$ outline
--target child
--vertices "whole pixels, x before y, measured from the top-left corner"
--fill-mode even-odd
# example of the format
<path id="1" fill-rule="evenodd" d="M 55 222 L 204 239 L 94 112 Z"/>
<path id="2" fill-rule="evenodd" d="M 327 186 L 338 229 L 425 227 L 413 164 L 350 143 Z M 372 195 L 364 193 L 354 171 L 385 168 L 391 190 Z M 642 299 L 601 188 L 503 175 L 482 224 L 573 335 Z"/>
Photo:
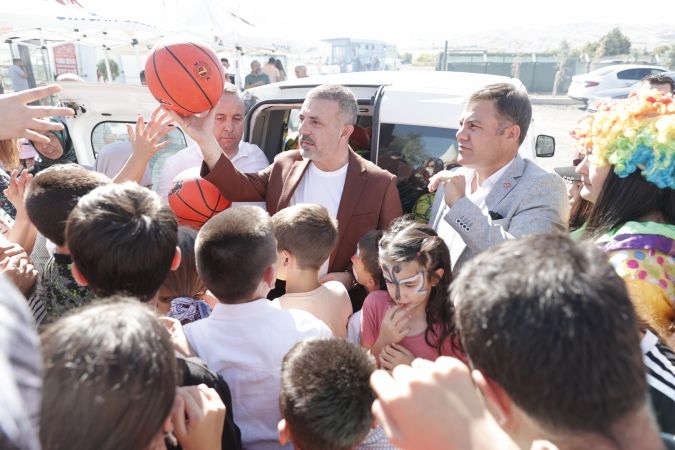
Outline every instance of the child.
<path id="1" fill-rule="evenodd" d="M 280 417 L 277 401 L 280 387 L 280 370 L 283 357 L 295 343 L 309 337 L 330 336 L 330 331 L 324 323 L 305 311 L 281 309 L 279 302 L 270 302 L 265 297 L 275 280 L 276 245 L 270 217 L 260 207 L 242 206 L 217 214 L 201 228 L 196 241 L 196 256 L 197 270 L 206 287 L 219 300 L 209 317 L 186 325 L 184 329 L 188 342 L 197 355 L 226 380 L 232 389 L 235 418 L 241 429 L 243 446 L 249 450 L 278 448 L 277 427 Z"/>
<path id="2" fill-rule="evenodd" d="M 370 230 L 359 240 L 355 255 L 352 256 L 352 269 L 356 282 L 362 286 L 368 295 L 376 291 L 386 289 L 384 280 L 378 259 L 378 245 L 383 233 L 381 230 Z M 360 335 L 362 315 L 362 309 L 353 314 L 349 320 L 348 325 L 348 340 L 358 345 L 360 342 Z"/>
<path id="3" fill-rule="evenodd" d="M 111 184 L 99 187 L 81 198 L 69 217 L 66 229 L 66 237 L 73 261 L 72 268 L 74 278 L 80 285 L 88 285 L 99 298 L 124 293 L 142 301 L 157 304 L 157 292 L 171 270 L 175 270 L 180 263 L 180 251 L 177 247 L 177 222 L 170 209 L 164 206 L 155 193 L 134 183 L 129 182 L 121 184 Z"/>
<path id="4" fill-rule="evenodd" d="M 190 323 L 208 316 L 217 301 L 207 294 L 205 287 L 197 272 L 195 258 L 195 243 L 197 232 L 191 228 L 179 226 L 178 233 L 179 248 L 181 252 L 181 261 L 179 267 L 170 273 L 160 288 L 158 296 L 159 313 L 178 320 L 183 324 Z"/>
<path id="5" fill-rule="evenodd" d="M 454 319 L 454 307 L 447 300 L 449 285 L 451 281 L 449 251 L 444 241 L 430 227 L 403 219 L 394 222 L 379 241 L 379 261 L 382 269 L 388 292 L 377 291 L 369 295 L 364 302 L 361 343 L 366 348 L 377 358 L 381 367 L 390 370 L 400 364 L 410 364 L 415 357 L 433 360 L 442 355 L 462 357 L 459 345 L 455 345 L 456 333 Z"/>
<path id="6" fill-rule="evenodd" d="M 48 327 L 42 336 L 45 369 L 40 434 L 43 449 L 50 450 L 85 448 L 107 449 L 164 448 L 165 435 L 175 427 L 175 433 L 184 448 L 193 448 L 200 443 L 216 447 L 220 440 L 220 429 L 214 428 L 199 436 L 185 433 L 185 416 L 189 417 L 189 426 L 194 433 L 200 428 L 193 422 L 211 416 L 222 424 L 226 409 L 214 390 L 205 388 L 176 388 L 178 371 L 169 336 L 150 311 L 135 301 L 117 299 L 112 302 L 99 302 L 61 319 Z M 178 415 L 173 407 L 186 410 Z"/>
<path id="7" fill-rule="evenodd" d="M 369 383 L 370 376 L 376 368 L 374 359 L 361 349 L 337 338 L 308 339 L 293 346 L 284 358 L 281 370 L 281 390 L 279 398 L 282 419 L 279 424 L 279 441 L 283 445 L 290 441 L 298 449 L 351 450 L 361 443 L 369 432 L 374 421 L 370 408 L 375 398 Z"/>
<path id="8" fill-rule="evenodd" d="M 121 184 L 111 184 L 97 188 L 80 199 L 69 218 L 66 229 L 66 236 L 73 260 L 73 276 L 80 284 L 89 285 L 97 297 L 129 295 L 157 309 L 159 289 L 171 270 L 175 270 L 180 263 L 176 219 L 168 206 L 163 205 L 157 194 L 135 183 L 128 182 Z M 234 421 L 231 395 L 228 385 L 199 361 L 177 354 L 179 368 L 183 379 L 178 381 L 181 386 L 205 384 L 216 389 L 227 409 L 226 420 L 221 440 L 222 448 L 235 449 L 241 448 L 240 432 Z"/>
<path id="9" fill-rule="evenodd" d="M 101 174 L 87 170 L 74 164 L 52 166 L 37 174 L 27 189 L 25 203 L 28 216 L 39 232 L 56 245 L 56 250 L 47 263 L 39 278 L 36 295 L 39 303 L 44 305 L 46 314 L 45 322 L 54 321 L 70 310 L 88 303 L 92 300 L 93 295 L 89 288 L 77 284 L 71 272 L 71 256 L 65 235 L 66 223 L 69 215 L 81 197 L 98 187 L 112 183 L 109 178 Z"/>
<path id="10" fill-rule="evenodd" d="M 286 294 L 278 299 L 283 309 L 299 309 L 309 312 L 322 321 L 330 328 L 334 336 L 347 338 L 347 323 L 352 312 L 352 308 L 348 292 L 340 282 L 330 281 L 323 284 L 319 281 L 319 272 L 322 265 L 329 257 L 336 245 L 338 234 L 337 226 L 325 207 L 313 204 L 300 204 L 280 210 L 272 218 L 278 251 L 277 274 L 278 279 L 286 280 Z"/>

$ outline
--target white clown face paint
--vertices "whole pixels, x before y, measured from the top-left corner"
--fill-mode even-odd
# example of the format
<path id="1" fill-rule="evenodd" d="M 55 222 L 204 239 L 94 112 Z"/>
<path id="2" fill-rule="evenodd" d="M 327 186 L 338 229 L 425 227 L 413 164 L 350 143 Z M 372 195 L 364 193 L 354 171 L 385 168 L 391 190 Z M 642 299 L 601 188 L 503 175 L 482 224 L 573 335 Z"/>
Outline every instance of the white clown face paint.
<path id="1" fill-rule="evenodd" d="M 425 305 L 429 297 L 431 287 L 429 283 L 426 271 L 416 261 L 402 262 L 397 262 L 381 260 L 381 265 L 388 292 L 396 304 L 408 306 L 411 309 L 421 305 Z"/>

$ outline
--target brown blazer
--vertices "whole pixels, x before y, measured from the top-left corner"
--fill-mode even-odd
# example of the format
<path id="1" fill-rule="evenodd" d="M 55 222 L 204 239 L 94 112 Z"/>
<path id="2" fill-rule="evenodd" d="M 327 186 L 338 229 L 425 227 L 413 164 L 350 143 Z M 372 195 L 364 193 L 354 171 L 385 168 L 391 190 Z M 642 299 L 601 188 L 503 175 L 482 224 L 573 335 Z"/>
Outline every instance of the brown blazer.
<path id="1" fill-rule="evenodd" d="M 337 217 L 339 234 L 336 248 L 330 258 L 328 272 L 344 271 L 351 266 L 351 257 L 355 252 L 358 241 L 366 232 L 375 229 L 386 229 L 391 221 L 402 214 L 402 208 L 396 184 L 396 177 L 350 150 L 346 177 Z M 309 160 L 303 160 L 298 150 L 279 153 L 270 166 L 256 173 L 243 173 L 237 170 L 225 155 L 221 156 L 211 172 L 204 162 L 201 171 L 201 176 L 218 187 L 224 196 L 232 201 L 266 202 L 268 212 L 272 215 L 289 205 L 291 199 L 309 164 Z"/>

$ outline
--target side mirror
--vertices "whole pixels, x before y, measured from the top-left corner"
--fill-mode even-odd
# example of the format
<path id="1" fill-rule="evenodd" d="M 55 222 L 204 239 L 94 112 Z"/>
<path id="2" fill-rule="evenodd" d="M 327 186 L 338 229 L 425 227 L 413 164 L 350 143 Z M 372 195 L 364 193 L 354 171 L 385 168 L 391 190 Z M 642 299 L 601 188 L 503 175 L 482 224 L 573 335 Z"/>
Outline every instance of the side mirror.
<path id="1" fill-rule="evenodd" d="M 537 157 L 546 157 L 546 158 L 554 156 L 555 152 L 555 139 L 553 136 L 545 135 L 537 135 L 535 146 L 535 153 Z"/>

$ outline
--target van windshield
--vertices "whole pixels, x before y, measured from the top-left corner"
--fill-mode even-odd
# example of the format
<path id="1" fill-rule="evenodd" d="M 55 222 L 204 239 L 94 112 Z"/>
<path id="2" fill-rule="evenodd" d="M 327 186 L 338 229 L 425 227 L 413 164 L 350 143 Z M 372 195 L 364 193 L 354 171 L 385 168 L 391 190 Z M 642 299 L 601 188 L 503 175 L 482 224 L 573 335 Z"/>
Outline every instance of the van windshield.
<path id="1" fill-rule="evenodd" d="M 423 223 L 427 221 L 434 195 L 429 193 L 426 187 L 430 176 L 457 161 L 457 152 L 456 129 L 402 124 L 383 123 L 380 127 L 380 134 L 377 164 L 397 176 L 397 184 L 404 212 L 415 214 L 415 218 Z"/>

